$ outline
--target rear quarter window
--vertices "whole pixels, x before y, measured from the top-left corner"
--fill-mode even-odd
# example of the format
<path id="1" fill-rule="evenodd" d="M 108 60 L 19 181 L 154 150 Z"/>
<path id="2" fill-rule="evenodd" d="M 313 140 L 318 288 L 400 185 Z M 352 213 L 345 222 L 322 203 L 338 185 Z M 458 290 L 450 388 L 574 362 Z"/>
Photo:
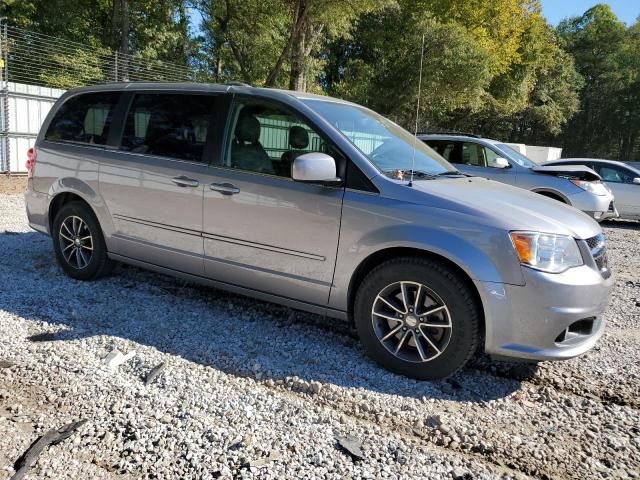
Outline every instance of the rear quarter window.
<path id="1" fill-rule="evenodd" d="M 45 134 L 45 140 L 59 142 L 65 142 L 90 145 L 106 145 L 113 113 L 120 96 L 120 92 L 97 92 L 77 95 L 71 98 L 63 103 L 56 112 Z"/>

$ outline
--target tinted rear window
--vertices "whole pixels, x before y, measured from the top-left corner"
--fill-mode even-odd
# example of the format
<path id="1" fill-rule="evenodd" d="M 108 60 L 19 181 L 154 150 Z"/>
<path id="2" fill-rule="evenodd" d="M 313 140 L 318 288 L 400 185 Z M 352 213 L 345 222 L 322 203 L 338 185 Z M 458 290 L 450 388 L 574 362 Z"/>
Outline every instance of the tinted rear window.
<path id="1" fill-rule="evenodd" d="M 50 141 L 67 142 L 83 144 L 106 145 L 113 112 L 120 96 L 120 92 L 98 92 L 79 95 L 71 98 L 63 103 L 56 113 L 45 135 L 45 139 Z"/>
<path id="2" fill-rule="evenodd" d="M 137 94 L 134 98 L 128 113 L 120 149 L 136 153 L 143 153 L 193 161 L 202 161 L 204 148 L 210 123 L 213 116 L 215 97 L 210 95 L 164 94 Z"/>

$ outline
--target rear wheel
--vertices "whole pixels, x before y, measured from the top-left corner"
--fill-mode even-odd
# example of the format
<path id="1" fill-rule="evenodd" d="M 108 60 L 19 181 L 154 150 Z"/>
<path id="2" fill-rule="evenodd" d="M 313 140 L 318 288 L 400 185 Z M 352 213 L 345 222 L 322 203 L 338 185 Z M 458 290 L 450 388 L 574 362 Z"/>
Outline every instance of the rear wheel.
<path id="1" fill-rule="evenodd" d="M 107 274 L 111 271 L 113 263 L 108 257 L 103 234 L 95 215 L 87 205 L 81 202 L 71 202 L 63 206 L 56 215 L 53 223 L 52 236 L 54 249 L 58 263 L 67 275 L 73 278 L 81 280 L 93 280 Z"/>
<path id="2" fill-rule="evenodd" d="M 454 373 L 466 363 L 475 351 L 480 337 L 479 326 L 480 312 L 469 286 L 451 269 L 441 263 L 421 258 L 408 257 L 388 261 L 374 269 L 363 281 L 357 293 L 354 308 L 356 328 L 364 348 L 368 355 L 382 366 L 394 372 L 421 380 L 432 380 L 446 377 Z"/>

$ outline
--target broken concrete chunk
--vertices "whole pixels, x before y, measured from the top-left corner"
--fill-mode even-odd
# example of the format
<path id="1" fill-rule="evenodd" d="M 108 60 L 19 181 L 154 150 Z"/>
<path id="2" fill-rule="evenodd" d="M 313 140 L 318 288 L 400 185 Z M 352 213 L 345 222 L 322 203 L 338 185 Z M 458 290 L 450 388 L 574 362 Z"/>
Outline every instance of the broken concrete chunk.
<path id="1" fill-rule="evenodd" d="M 147 375 L 144 380 L 144 385 L 148 385 L 152 382 L 161 374 L 165 367 L 165 363 L 163 362 L 153 368 Z"/>
<path id="2" fill-rule="evenodd" d="M 136 352 L 132 351 L 126 354 L 122 354 L 118 349 L 113 349 L 102 361 L 110 368 L 116 368 L 129 360 L 135 356 Z"/>
<path id="3" fill-rule="evenodd" d="M 361 444 L 360 440 L 355 437 L 351 435 L 339 435 L 335 437 L 337 442 L 340 448 L 351 456 L 355 460 L 364 460 L 364 454 L 361 449 Z"/>

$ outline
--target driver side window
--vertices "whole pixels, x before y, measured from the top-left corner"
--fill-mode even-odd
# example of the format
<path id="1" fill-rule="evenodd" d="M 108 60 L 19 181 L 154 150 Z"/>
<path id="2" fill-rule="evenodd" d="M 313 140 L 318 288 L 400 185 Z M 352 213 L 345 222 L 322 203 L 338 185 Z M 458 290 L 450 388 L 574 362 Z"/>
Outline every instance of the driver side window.
<path id="1" fill-rule="evenodd" d="M 608 165 L 602 165 L 595 163 L 595 169 L 605 182 L 618 183 L 633 183 L 633 177 L 625 172 L 623 169 Z"/>
<path id="2" fill-rule="evenodd" d="M 490 149 L 491 148 L 484 147 L 484 151 L 486 156 L 486 163 L 488 167 L 495 168 L 495 159 L 501 156 L 497 154 L 497 153 Z"/>
<path id="3" fill-rule="evenodd" d="M 320 136 L 310 127 L 290 112 L 281 107 L 263 102 L 246 101 L 236 105 L 233 112 L 231 134 L 227 144 L 224 160 L 224 166 L 236 169 L 290 178 L 292 162 L 300 155 L 311 152 L 325 152 L 326 147 Z"/>

